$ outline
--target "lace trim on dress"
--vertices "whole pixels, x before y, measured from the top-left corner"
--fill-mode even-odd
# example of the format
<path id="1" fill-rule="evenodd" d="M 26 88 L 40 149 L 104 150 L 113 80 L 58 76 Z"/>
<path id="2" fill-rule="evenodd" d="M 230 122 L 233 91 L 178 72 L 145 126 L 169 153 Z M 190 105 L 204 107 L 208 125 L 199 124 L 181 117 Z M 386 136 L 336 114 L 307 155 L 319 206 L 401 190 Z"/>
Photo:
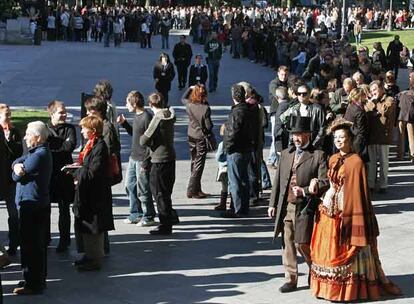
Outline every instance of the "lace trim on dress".
<path id="1" fill-rule="evenodd" d="M 331 186 L 328 191 L 327 191 L 323 200 L 321 210 L 328 216 L 332 218 L 338 215 L 342 212 L 343 208 L 344 196 L 344 189 L 343 185 L 336 187 L 331 184 Z"/>
<path id="2" fill-rule="evenodd" d="M 344 265 L 334 267 L 320 266 L 313 263 L 311 266 L 311 271 L 313 276 L 323 279 L 329 280 L 340 281 L 349 280 L 352 276 L 353 275 L 352 268 L 352 261 L 350 264 Z"/>

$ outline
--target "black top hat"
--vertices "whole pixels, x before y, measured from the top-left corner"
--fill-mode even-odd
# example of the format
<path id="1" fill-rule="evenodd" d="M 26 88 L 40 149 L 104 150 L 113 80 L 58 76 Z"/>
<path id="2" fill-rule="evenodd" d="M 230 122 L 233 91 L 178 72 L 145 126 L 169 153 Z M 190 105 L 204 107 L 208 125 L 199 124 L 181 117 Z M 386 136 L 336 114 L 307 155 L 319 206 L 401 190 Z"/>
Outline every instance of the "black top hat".
<path id="1" fill-rule="evenodd" d="M 290 125 L 290 132 L 293 133 L 311 132 L 311 117 L 293 116 L 292 117 Z"/>

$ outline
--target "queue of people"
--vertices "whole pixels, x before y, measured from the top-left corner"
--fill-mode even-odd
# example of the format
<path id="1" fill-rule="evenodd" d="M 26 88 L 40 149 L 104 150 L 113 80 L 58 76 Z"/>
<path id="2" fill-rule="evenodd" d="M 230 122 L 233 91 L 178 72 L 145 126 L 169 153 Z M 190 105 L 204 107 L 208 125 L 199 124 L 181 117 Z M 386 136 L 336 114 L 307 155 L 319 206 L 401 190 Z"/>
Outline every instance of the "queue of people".
<path id="1" fill-rule="evenodd" d="M 409 133 L 408 140 L 412 144 L 412 119 L 414 72 L 410 73 L 410 88 L 395 95 L 395 90 L 385 90 L 385 80 L 374 80 L 369 84 L 344 81 L 344 89 L 330 99 L 327 91 L 315 87 L 311 90 L 304 79 L 289 73 L 289 69 L 282 65 L 270 87 L 273 106 L 280 112 L 273 119 L 273 129 L 276 175 L 273 184 L 268 213 L 270 217 L 276 216 L 275 236 L 283 234 L 283 259 L 287 282 L 279 290 L 284 293 L 296 290 L 298 278 L 296 252 L 301 252 L 310 269 L 309 284 L 315 296 L 336 301 L 347 301 L 378 298 L 383 292 L 399 295 L 401 290 L 385 277 L 380 265 L 376 241 L 379 230 L 372 207 L 371 197 L 375 192 L 386 193 L 388 184 L 389 149 L 396 120 L 400 120 L 400 127 Z M 4 197 L 16 190 L 15 201 L 8 202 L 10 240 L 8 254 L 13 256 L 20 245 L 24 279 L 15 290 L 15 294 L 35 294 L 44 292 L 47 269 L 46 249 L 50 241 L 50 202 L 58 203 L 60 237 L 56 252 L 65 252 L 70 245 L 70 224 L 69 205 L 73 203 L 76 249 L 83 254 L 73 265 L 80 271 L 95 271 L 101 269 L 103 256 L 110 253 L 108 231 L 114 229 L 111 186 L 121 181 L 119 135 L 116 126 L 108 120 L 109 115 L 132 136 L 132 146 L 125 185 L 130 202 L 130 214 L 123 222 L 140 226 L 157 226 L 149 232 L 153 235 L 170 235 L 179 219 L 171 198 L 175 180 L 174 109 L 166 104 L 162 93 L 153 93 L 148 98 L 149 111 L 144 108 L 144 96 L 139 91 L 131 91 L 126 98 L 127 110 L 134 114 L 132 127 L 123 115 L 116 115 L 116 107 L 111 99 L 113 89 L 108 81 L 100 81 L 95 88 L 96 95 L 85 102 L 87 116 L 79 122 L 85 145 L 74 162 L 72 156 L 77 141 L 74 126 L 66 122 L 66 109 L 63 102 L 53 101 L 48 106 L 50 123 L 34 122 L 29 124 L 24 139 L 28 152 L 22 156 L 21 139 L 11 123 L 11 110 L 6 104 L 0 107 L 2 146 L 6 171 L 2 171 Z M 231 87 L 232 106 L 227 120 L 221 129 L 223 140 L 216 155 L 221 169 L 218 180 L 222 182 L 220 203 L 213 209 L 224 211 L 222 217 L 241 218 L 248 216 L 250 207 L 257 204 L 262 190 L 271 187 L 266 181 L 270 179 L 263 161 L 263 137 L 268 119 L 263 99 L 248 82 L 240 82 Z M 188 139 L 191 158 L 191 174 L 187 192 L 187 198 L 202 199 L 209 196 L 201 190 L 201 180 L 207 151 L 214 151 L 211 114 L 205 85 L 196 84 L 184 92 L 182 100 L 189 118 Z M 154 200 L 157 207 L 159 225 L 155 221 Z M 228 192 L 231 200 L 227 205 Z M 335 96 L 340 96 L 339 105 Z"/>
<path id="2" fill-rule="evenodd" d="M 395 59 L 400 47 L 399 36 L 390 44 L 388 56 L 378 43 L 371 57 L 367 48 L 355 48 L 346 41 L 339 41 L 315 31 L 314 16 L 323 30 L 323 13 L 304 10 L 292 15 L 282 9 L 260 11 L 257 23 L 252 23 L 248 11 L 222 9 L 222 15 L 202 12 L 190 21 L 194 42 L 203 42 L 207 56 L 208 76 L 200 54 L 196 56 L 188 77 L 189 88 L 184 93 L 181 99 L 189 119 L 187 134 L 191 161 L 187 195 L 188 199 L 204 199 L 210 195 L 200 188 L 207 152 L 217 150 L 207 95 L 217 90 L 220 61 L 225 48 L 220 22 L 228 24 L 234 37 L 238 37 L 243 27 L 252 26 L 239 36 L 247 43 L 234 41 L 231 48 L 234 59 L 245 56 L 254 61 L 272 65 L 277 69 L 276 78 L 269 83 L 269 114 L 264 105 L 265 101 L 250 83 L 240 82 L 231 87 L 230 114 L 220 130 L 223 140 L 218 145 L 216 157 L 219 164 L 217 181 L 221 182 L 221 201 L 214 208 L 226 218 L 242 218 L 249 215 L 250 207 L 258 204 L 263 190 L 272 188 L 267 216 L 275 219 L 275 238 L 282 234 L 282 257 L 286 281 L 279 290 L 283 293 L 296 291 L 298 282 L 297 251 L 303 256 L 309 268 L 308 283 L 315 297 L 340 302 L 378 299 L 384 293 L 399 295 L 402 291 L 386 277 L 381 266 L 377 245 L 379 227 L 373 210 L 371 196 L 388 192 L 389 151 L 396 125 L 398 125 L 398 160 L 414 159 L 414 72 L 409 73 L 409 87 L 400 89 L 396 84 L 399 63 Z M 95 87 L 94 96 L 86 101 L 87 116 L 80 123 L 84 144 L 77 160 L 73 161 L 72 154 L 77 141 L 73 126 L 66 123 L 66 110 L 62 102 L 54 101 L 49 104 L 50 123 L 33 122 L 28 125 L 24 139 L 28 151 L 23 157 L 21 138 L 11 123 L 11 111 L 7 105 L 0 105 L 0 152 L 8 157 L 1 158 L 2 197 L 6 200 L 9 217 L 9 255 L 14 255 L 20 245 L 24 279 L 15 290 L 16 295 L 42 293 L 46 286 L 47 262 L 46 249 L 50 239 L 50 202 L 58 203 L 60 240 L 56 252 L 66 252 L 70 245 L 70 206 L 73 202 L 77 251 L 84 254 L 73 265 L 80 271 L 95 271 L 101 269 L 103 256 L 110 251 L 108 232 L 114 229 L 111 186 L 121 182 L 122 178 L 118 125 L 126 129 L 132 140 L 125 185 L 130 208 L 124 223 L 156 227 L 150 230 L 150 235 L 171 235 L 179 219 L 171 198 L 175 182 L 176 157 L 174 145 L 175 110 L 169 106 L 168 93 L 175 75 L 174 66 L 167 53 L 162 53 L 153 70 L 156 91 L 146 99 L 151 112 L 145 109 L 145 97 L 138 91 L 131 91 L 126 98 L 126 108 L 134 115 L 132 126 L 123 115 L 118 115 L 111 99 L 113 89 L 108 81 L 101 81 Z M 191 47 L 183 36 L 172 52 L 177 69 L 179 90 L 187 86 L 187 73 L 192 57 Z M 264 132 L 270 119 L 272 143 L 268 163 L 276 172 L 272 184 L 263 160 Z M 280 42 L 270 43 L 273 49 L 265 49 L 256 39 L 265 33 L 271 39 L 274 29 Z M 274 21 L 275 28 L 267 32 L 255 28 Z M 303 29 L 293 30 L 296 18 L 304 21 Z M 155 201 L 159 224 L 155 220 Z"/>

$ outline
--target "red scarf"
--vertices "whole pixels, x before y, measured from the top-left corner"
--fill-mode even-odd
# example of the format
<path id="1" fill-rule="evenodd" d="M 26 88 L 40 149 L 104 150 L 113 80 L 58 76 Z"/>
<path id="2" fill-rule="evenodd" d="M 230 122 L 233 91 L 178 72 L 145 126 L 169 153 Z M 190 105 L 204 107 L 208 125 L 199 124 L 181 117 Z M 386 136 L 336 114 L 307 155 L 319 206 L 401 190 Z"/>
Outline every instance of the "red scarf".
<path id="1" fill-rule="evenodd" d="M 97 137 L 93 136 L 93 137 L 89 139 L 87 143 L 79 154 L 78 163 L 81 165 L 83 165 L 84 159 L 91 151 L 97 139 Z"/>
<path id="2" fill-rule="evenodd" d="M 11 126 L 12 127 L 11 123 L 8 123 L 4 125 L 1 125 L 4 131 L 10 131 Z"/>

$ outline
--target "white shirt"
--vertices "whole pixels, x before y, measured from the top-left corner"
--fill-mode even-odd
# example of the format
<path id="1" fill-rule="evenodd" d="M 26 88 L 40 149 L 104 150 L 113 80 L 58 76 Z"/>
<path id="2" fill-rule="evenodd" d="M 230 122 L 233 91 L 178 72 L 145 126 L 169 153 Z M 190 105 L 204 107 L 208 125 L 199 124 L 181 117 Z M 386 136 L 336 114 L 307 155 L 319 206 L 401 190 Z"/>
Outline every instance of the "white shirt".
<path id="1" fill-rule="evenodd" d="M 300 116 L 303 117 L 308 117 L 309 111 L 308 109 L 309 105 L 306 105 L 301 103 L 299 108 Z"/>
<path id="2" fill-rule="evenodd" d="M 326 25 L 328 29 L 331 28 L 332 24 L 332 20 L 330 16 L 327 16 L 325 21 L 325 25 Z"/>
<path id="3" fill-rule="evenodd" d="M 60 19 L 61 17 L 61 20 L 62 26 L 67 27 L 69 26 L 69 17 L 67 13 L 65 12 L 61 15 Z"/>
<path id="4" fill-rule="evenodd" d="M 48 17 L 47 22 L 48 20 L 47 27 L 49 29 L 55 29 L 56 27 L 55 22 L 55 18 L 53 15 L 49 16 Z"/>

